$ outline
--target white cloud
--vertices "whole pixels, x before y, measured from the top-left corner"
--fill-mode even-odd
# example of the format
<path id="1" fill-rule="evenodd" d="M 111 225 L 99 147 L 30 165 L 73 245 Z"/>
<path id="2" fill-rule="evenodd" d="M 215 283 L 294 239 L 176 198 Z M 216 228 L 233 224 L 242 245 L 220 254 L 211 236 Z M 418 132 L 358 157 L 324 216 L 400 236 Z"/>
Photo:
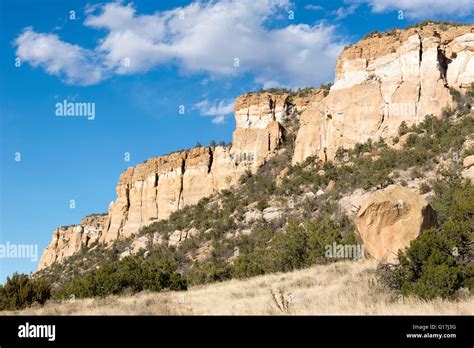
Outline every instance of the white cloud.
<path id="1" fill-rule="evenodd" d="M 261 84 L 271 81 L 280 85 L 292 87 L 316 85 L 331 79 L 337 57 L 346 42 L 337 37 L 335 27 L 324 22 L 313 24 L 297 24 L 269 29 L 268 25 L 291 7 L 289 0 L 222 0 L 208 2 L 196 2 L 181 8 L 145 15 L 137 14 L 133 4 L 124 5 L 118 2 L 86 8 L 85 26 L 95 29 L 105 29 L 106 33 L 94 51 L 60 41 L 57 36 L 37 33 L 28 40 L 28 49 L 37 50 L 42 48 L 42 37 L 53 37 L 58 50 L 70 52 L 70 58 L 57 54 L 45 61 L 39 56 L 29 56 L 28 61 L 33 65 L 40 65 L 49 73 L 65 77 L 69 83 L 88 84 L 98 82 L 110 74 L 129 74 L 146 72 L 163 64 L 176 64 L 184 73 L 191 74 L 204 72 L 215 78 L 249 73 Z M 95 75 L 84 80 L 87 70 L 79 62 L 93 63 Z M 17 52 L 25 52 L 25 40 L 20 40 L 21 36 L 17 40 Z M 234 66 L 237 58 L 239 67 Z"/>
<path id="2" fill-rule="evenodd" d="M 219 116 L 217 116 L 213 118 L 211 122 L 216 124 L 220 124 L 224 123 L 225 119 L 225 116 L 221 115 Z"/>
<path id="3" fill-rule="evenodd" d="M 352 14 L 353 14 L 358 7 L 358 4 L 352 4 L 352 5 L 345 7 L 340 7 L 336 10 L 331 13 L 336 16 L 336 19 L 343 19 Z"/>
<path id="4" fill-rule="evenodd" d="M 439 17 L 455 17 L 462 18 L 474 14 L 474 5 L 473 0 L 415 0 L 355 0 L 354 2 L 364 2 L 369 4 L 373 12 L 378 13 L 382 13 L 390 11 L 404 11 L 404 16 L 416 19 L 433 19 Z"/>
<path id="5" fill-rule="evenodd" d="M 159 64 L 167 62 L 172 57 L 166 53 L 166 46 L 162 43 L 166 40 L 167 20 L 170 16 L 169 14 L 161 15 L 137 15 L 133 5 L 129 4 L 125 6 L 120 3 L 108 3 L 99 8 L 101 14 L 95 15 L 91 11 L 84 23 L 85 25 L 96 29 L 106 29 L 109 33 L 101 40 L 99 45 L 95 50 L 104 54 L 106 58 L 106 63 L 109 69 L 114 69 L 117 74 L 144 72 Z"/>
<path id="6" fill-rule="evenodd" d="M 223 123 L 226 116 L 231 115 L 233 112 L 235 103 L 235 99 L 229 100 L 223 100 L 211 102 L 205 99 L 195 104 L 194 103 L 194 108 L 199 109 L 200 115 L 205 116 L 213 116 L 212 123 Z"/>
<path id="7" fill-rule="evenodd" d="M 54 34 L 43 34 L 35 32 L 32 27 L 28 27 L 19 35 L 15 41 L 17 47 L 16 54 L 18 58 L 29 63 L 35 67 L 40 66 L 49 74 L 60 77 L 66 83 L 70 84 L 87 85 L 96 83 L 102 80 L 105 76 L 105 72 L 96 54 L 79 46 L 63 42 Z"/>

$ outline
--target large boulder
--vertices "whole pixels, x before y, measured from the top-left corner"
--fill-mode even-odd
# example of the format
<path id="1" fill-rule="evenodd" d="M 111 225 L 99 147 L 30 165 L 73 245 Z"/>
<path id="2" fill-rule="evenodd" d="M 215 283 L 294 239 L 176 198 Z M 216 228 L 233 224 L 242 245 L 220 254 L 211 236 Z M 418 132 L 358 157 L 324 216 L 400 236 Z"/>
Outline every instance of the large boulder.
<path id="1" fill-rule="evenodd" d="M 120 255 L 120 259 L 122 259 L 127 256 L 134 255 L 138 253 L 143 249 L 143 250 L 147 250 L 151 247 L 153 240 L 153 235 L 145 235 L 134 239 L 130 246 Z"/>
<path id="2" fill-rule="evenodd" d="M 474 186 L 474 155 L 471 155 L 464 158 L 463 163 L 464 170 L 462 170 L 461 175 L 464 179 L 469 179 Z M 466 145 L 466 144 L 467 143 L 463 144 Z"/>
<path id="3" fill-rule="evenodd" d="M 470 155 L 470 156 L 465 157 L 463 161 L 463 167 L 468 168 L 474 165 L 474 155 Z"/>
<path id="4" fill-rule="evenodd" d="M 171 246 L 176 246 L 184 239 L 183 232 L 179 230 L 175 230 L 174 232 L 170 234 L 168 244 Z"/>
<path id="5" fill-rule="evenodd" d="M 356 217 L 355 222 L 358 233 L 363 243 L 366 255 L 380 261 L 384 261 L 393 263 L 397 261 L 397 255 L 399 250 L 408 247 L 411 241 L 417 238 L 420 232 L 435 225 L 436 221 L 436 213 L 427 201 L 416 193 L 408 189 L 398 185 L 391 185 L 383 189 L 376 191 L 369 195 L 361 207 Z"/>

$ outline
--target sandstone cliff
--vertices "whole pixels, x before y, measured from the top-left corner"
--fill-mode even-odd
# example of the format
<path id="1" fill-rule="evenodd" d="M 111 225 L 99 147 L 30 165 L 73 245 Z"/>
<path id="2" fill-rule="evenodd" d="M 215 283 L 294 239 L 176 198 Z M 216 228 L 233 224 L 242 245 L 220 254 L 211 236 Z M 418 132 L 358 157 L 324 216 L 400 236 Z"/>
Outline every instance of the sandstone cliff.
<path id="1" fill-rule="evenodd" d="M 117 199 L 110 203 L 108 212 L 102 219 L 93 238 L 101 243 L 108 244 L 119 238 L 126 238 L 138 232 L 140 228 L 160 219 L 166 219 L 173 212 L 187 205 L 195 204 L 202 198 L 234 185 L 247 170 L 254 172 L 277 150 L 284 137 L 284 121 L 291 117 L 297 117 L 300 107 L 303 111 L 315 96 L 293 98 L 288 94 L 253 93 L 241 96 L 236 100 L 235 111 L 236 129 L 233 134 L 232 146 L 202 147 L 181 151 L 150 159 L 134 167 L 127 168 L 120 176 L 116 189 Z M 55 262 L 61 262 L 92 242 L 89 236 L 82 232 L 88 224 L 84 222 L 80 225 L 73 225 L 55 230 L 53 240 L 44 253 L 39 264 L 39 269 L 46 267 Z"/>
<path id="2" fill-rule="evenodd" d="M 426 114 L 440 115 L 442 108 L 452 103 L 449 87 L 464 88 L 474 81 L 474 31 L 472 26 L 442 28 L 436 24 L 372 36 L 344 50 L 337 63 L 334 84 L 329 91 L 315 89 L 300 95 L 293 93 L 250 93 L 237 98 L 234 112 L 236 124 L 231 147 L 201 147 L 153 158 L 125 170 L 120 176 L 117 188 L 117 199 L 110 203 L 108 211 L 95 226 L 94 234 L 85 232 L 89 222 L 57 229 L 39 264 L 40 269 L 63 260 L 95 241 L 108 245 L 118 238 L 126 238 L 138 232 L 140 228 L 160 219 L 165 219 L 173 212 L 185 206 L 197 203 L 200 199 L 236 184 L 241 175 L 248 170 L 254 172 L 276 153 L 287 132 L 285 125 L 288 119 L 300 120 L 292 162 L 301 162 L 309 156 L 318 156 L 322 161 L 332 159 L 339 147 L 350 148 L 369 139 L 388 138 L 397 134 L 400 123 L 404 121 L 409 125 L 421 122 Z"/>
<path id="3" fill-rule="evenodd" d="M 344 50 L 338 60 L 336 68 L 335 81 L 327 97 L 320 102 L 308 108 L 301 116 L 301 124 L 296 143 L 293 163 L 301 162 L 308 157 L 315 155 L 323 159 L 332 159 L 339 147 L 351 148 L 357 143 L 362 143 L 371 138 L 375 140 L 396 136 L 400 122 L 406 121 L 407 125 L 420 123 L 427 114 L 440 115 L 443 108 L 451 104 L 451 96 L 448 87 L 465 88 L 474 81 L 474 31 L 472 26 L 464 26 L 443 28 L 439 25 L 428 25 L 421 28 L 394 31 L 369 37 Z"/>
<path id="4" fill-rule="evenodd" d="M 117 199 L 110 204 L 107 223 L 100 237 L 100 242 L 107 243 L 121 237 L 128 237 L 135 233 L 142 227 L 154 221 L 167 218 L 171 213 L 187 205 L 196 204 L 202 198 L 234 185 L 246 170 L 254 172 L 273 154 L 284 138 L 282 122 L 289 117 L 296 117 L 297 107 L 292 103 L 289 95 L 272 95 L 265 93 L 242 95 L 236 100 L 235 111 L 236 129 L 233 134 L 232 147 L 200 147 L 150 159 L 143 163 L 127 169 L 120 177 L 117 187 Z"/>
<path id="5" fill-rule="evenodd" d="M 68 257 L 73 255 L 84 246 L 89 246 L 98 240 L 100 233 L 104 229 L 104 225 L 107 219 L 107 215 L 91 215 L 82 219 L 81 223 L 77 225 L 65 226 L 54 229 L 51 243 L 45 250 L 42 257 L 39 262 L 38 269 L 44 268 L 55 262 L 62 262 Z"/>

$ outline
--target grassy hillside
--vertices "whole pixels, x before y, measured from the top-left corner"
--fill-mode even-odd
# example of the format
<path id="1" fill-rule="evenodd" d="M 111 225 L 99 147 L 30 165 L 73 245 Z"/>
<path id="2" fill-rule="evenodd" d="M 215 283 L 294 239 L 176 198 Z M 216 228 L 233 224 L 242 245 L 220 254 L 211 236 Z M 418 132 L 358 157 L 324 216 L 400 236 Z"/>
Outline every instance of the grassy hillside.
<path id="1" fill-rule="evenodd" d="M 387 292 L 374 282 L 377 264 L 373 261 L 366 260 L 357 262 L 351 261 L 340 262 L 329 265 L 321 265 L 286 273 L 277 273 L 240 280 L 235 279 L 213 284 L 192 287 L 187 291 L 144 292 L 130 296 L 110 296 L 105 298 L 52 301 L 41 307 L 30 308 L 20 312 L 3 312 L 3 314 L 44 315 L 226 315 L 340 315 L 474 315 L 474 297 L 466 297 L 456 301 L 440 300 L 425 301 L 412 297 L 401 298 Z"/>

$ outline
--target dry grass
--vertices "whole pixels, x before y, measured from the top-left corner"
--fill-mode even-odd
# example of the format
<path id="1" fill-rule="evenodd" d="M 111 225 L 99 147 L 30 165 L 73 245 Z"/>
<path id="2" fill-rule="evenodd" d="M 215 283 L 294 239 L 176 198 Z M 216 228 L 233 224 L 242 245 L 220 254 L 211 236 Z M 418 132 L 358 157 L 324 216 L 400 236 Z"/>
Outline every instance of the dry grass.
<path id="1" fill-rule="evenodd" d="M 400 301 L 370 285 L 376 265 L 374 261 L 367 260 L 359 262 L 341 262 L 323 266 L 317 266 L 289 273 L 280 273 L 256 277 L 246 280 L 234 280 L 193 288 L 186 292 L 141 293 L 133 296 L 114 296 L 103 299 L 92 299 L 76 300 L 73 304 L 66 301 L 62 303 L 49 302 L 44 307 L 27 309 L 19 312 L 8 312 L 4 314 L 35 315 L 277 315 L 281 314 L 320 315 L 474 315 L 474 298 L 470 297 L 460 301 L 446 301 L 442 300 L 424 301 L 412 298 L 406 298 Z"/>

